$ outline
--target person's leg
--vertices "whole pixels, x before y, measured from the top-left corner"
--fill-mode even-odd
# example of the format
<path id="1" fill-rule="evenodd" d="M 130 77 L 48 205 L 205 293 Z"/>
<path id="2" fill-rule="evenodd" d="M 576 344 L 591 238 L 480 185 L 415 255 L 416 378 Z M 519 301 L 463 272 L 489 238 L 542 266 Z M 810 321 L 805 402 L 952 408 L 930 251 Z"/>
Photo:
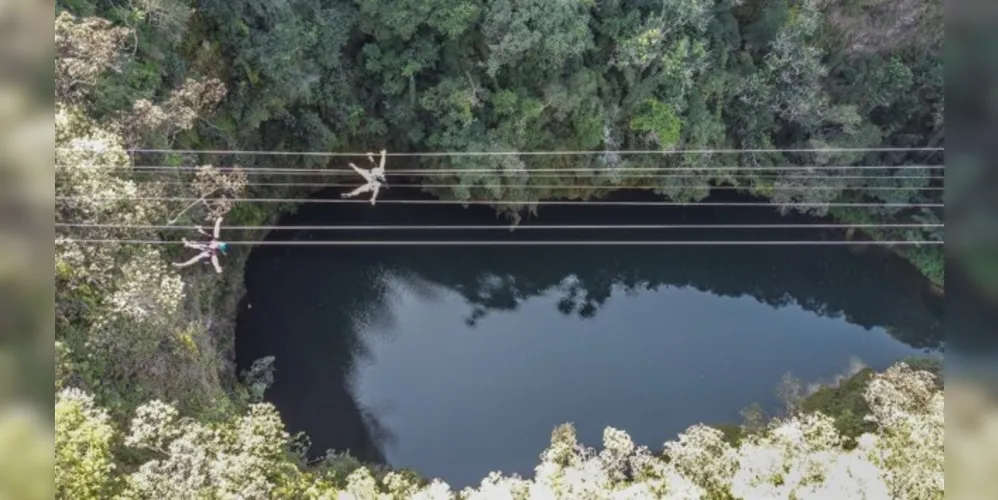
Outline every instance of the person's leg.
<path id="1" fill-rule="evenodd" d="M 363 193 L 370 191 L 372 188 L 372 184 L 368 183 L 357 188 L 349 193 L 341 193 L 341 198 L 351 198 Z"/>
<path id="2" fill-rule="evenodd" d="M 222 273 L 222 269 L 219 263 L 219 261 L 217 255 L 212 255 L 211 258 L 211 262 L 215 269 L 217 273 L 221 274 Z"/>
<path id="3" fill-rule="evenodd" d="M 222 220 L 223 219 L 219 216 L 216 220 L 214 228 L 213 239 L 217 240 L 219 238 L 220 232 L 220 228 Z"/>
<path id="4" fill-rule="evenodd" d="M 380 186 L 379 184 L 374 184 L 372 191 L 372 195 L 370 201 L 371 201 L 371 205 L 374 206 L 376 201 L 377 196 L 379 192 Z"/>
<path id="5" fill-rule="evenodd" d="M 174 263 L 172 264 L 174 267 L 181 268 L 189 266 L 198 262 L 209 256 L 208 252 L 202 252 L 189 260 L 185 262 L 181 263 Z"/>

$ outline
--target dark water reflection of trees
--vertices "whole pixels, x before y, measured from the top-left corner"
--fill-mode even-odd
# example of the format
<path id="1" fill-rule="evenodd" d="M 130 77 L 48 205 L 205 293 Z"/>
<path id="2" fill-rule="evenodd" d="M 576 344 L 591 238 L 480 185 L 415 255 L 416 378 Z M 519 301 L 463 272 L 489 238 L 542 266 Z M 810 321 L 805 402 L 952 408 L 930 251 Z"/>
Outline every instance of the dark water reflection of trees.
<path id="1" fill-rule="evenodd" d="M 469 302 L 467 321 L 471 326 L 492 312 L 513 310 L 532 298 L 558 288 L 561 297 L 556 306 L 564 314 L 595 317 L 618 289 L 632 294 L 664 287 L 690 287 L 719 296 L 750 296 L 775 308 L 796 304 L 820 316 L 839 317 L 866 328 L 882 327 L 900 341 L 917 348 L 940 349 L 944 340 L 940 301 L 928 295 L 907 264 L 878 252 L 858 256 L 844 247 L 551 247 L 286 247 L 274 246 L 255 249 L 246 271 L 247 294 L 239 321 L 236 358 L 242 366 L 261 356 L 276 355 L 276 382 L 267 397 L 277 405 L 292 431 L 307 429 L 316 455 L 328 448 L 348 450 L 363 460 L 381 463 L 392 432 L 379 423 L 379 413 L 391 408 L 361 408 L 352 389 L 352 375 L 358 363 L 369 355 L 364 335 L 395 328 L 370 328 L 392 323 L 391 282 L 401 280 L 428 299 L 437 292 L 426 282 L 457 292 Z M 736 239 L 814 239 L 834 237 L 826 232 L 773 232 L 691 231 L 653 234 L 649 231 L 581 232 L 509 231 L 466 231 L 351 234 L 345 231 L 274 232 L 269 239 L 543 239 L 677 238 L 705 240 Z M 360 205 L 308 206 L 284 223 L 288 225 L 500 224 L 485 208 L 464 210 L 456 207 L 379 205 L 375 211 Z M 552 224 L 746 223 L 789 223 L 809 220 L 782 218 L 771 211 L 739 209 L 719 215 L 716 210 L 568 208 L 544 208 L 541 223 Z M 324 356 L 324 363 L 300 362 L 306 353 Z"/>

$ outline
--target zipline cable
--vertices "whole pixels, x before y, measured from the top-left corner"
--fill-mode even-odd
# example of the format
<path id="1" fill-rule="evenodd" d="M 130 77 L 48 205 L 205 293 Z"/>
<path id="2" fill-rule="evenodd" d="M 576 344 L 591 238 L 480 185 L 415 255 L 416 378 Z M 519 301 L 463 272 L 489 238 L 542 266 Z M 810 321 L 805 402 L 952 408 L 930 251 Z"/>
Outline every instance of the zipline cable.
<path id="1" fill-rule="evenodd" d="M 710 149 L 688 150 L 620 150 L 616 151 L 604 150 L 532 151 L 490 151 L 410 152 L 388 152 L 385 156 L 392 157 L 502 156 L 615 155 L 629 155 L 720 154 L 796 153 L 839 153 L 944 151 L 943 147 L 884 147 L 880 148 L 772 148 L 750 149 Z M 253 150 L 215 150 L 130 148 L 123 151 L 133 153 L 239 155 L 280 156 L 358 157 L 366 157 L 370 155 L 381 156 L 376 152 L 283 151 Z M 56 151 L 101 151 L 105 148 L 80 146 L 74 147 L 56 147 Z"/>
<path id="2" fill-rule="evenodd" d="M 890 246 L 901 245 L 942 245 L 944 241 L 844 241 L 830 240 L 808 241 L 690 241 L 679 240 L 673 241 L 650 241 L 633 240 L 611 241 L 581 241 L 577 240 L 555 241 L 498 240 L 494 241 L 430 241 L 426 240 L 398 241 L 358 240 L 326 241 L 300 240 L 302 241 L 227 241 L 227 245 L 268 246 L 743 246 L 811 246 L 864 245 Z M 79 243 L 90 244 L 138 244 L 183 245 L 178 241 L 109 239 L 56 239 L 55 244 Z"/>
<path id="3" fill-rule="evenodd" d="M 915 208 L 944 207 L 944 203 L 899 203 L 853 202 L 803 203 L 743 202 L 739 203 L 719 202 L 632 201 L 585 200 L 523 200 L 519 201 L 505 200 L 396 200 L 388 199 L 376 201 L 382 204 L 445 205 L 567 205 L 594 206 L 712 206 L 735 207 L 763 206 L 774 207 L 786 206 L 801 207 L 902 207 Z M 290 198 L 200 198 L 170 197 L 99 197 L 77 196 L 55 196 L 56 200 L 75 201 L 172 201 L 183 202 L 216 201 L 247 203 L 371 203 L 366 199 L 312 199 Z"/>
<path id="4" fill-rule="evenodd" d="M 883 166 L 877 165 L 839 166 L 820 165 L 808 166 L 784 166 L 759 167 L 729 166 L 679 167 L 635 167 L 611 169 L 599 169 L 583 167 L 555 168 L 527 168 L 511 170 L 492 168 L 406 169 L 386 169 L 386 173 L 414 176 L 432 174 L 492 173 L 515 174 L 536 172 L 541 173 L 552 173 L 591 172 L 598 173 L 665 172 L 756 171 L 795 171 L 868 170 L 921 170 L 944 169 L 944 166 L 924 165 Z M 357 175 L 351 168 L 312 169 L 308 168 L 256 167 L 234 166 L 215 167 L 187 165 L 179 166 L 153 165 L 124 166 L 114 165 L 79 165 L 57 164 L 55 168 L 72 168 L 149 171 L 198 171 L 205 169 L 276 172 L 283 173 L 307 173 L 324 172 Z"/>
<path id="5" fill-rule="evenodd" d="M 526 230 L 607 230 L 684 229 L 811 229 L 850 228 L 919 228 L 944 227 L 944 224 L 903 223 L 875 224 L 862 223 L 858 224 L 814 223 L 816 224 L 630 224 L 608 225 L 591 224 L 575 225 L 532 225 L 528 224 L 512 225 L 338 225 L 240 226 L 221 226 L 222 230 L 230 231 L 237 230 L 298 231 L 329 230 L 340 231 L 361 230 L 366 231 L 397 230 L 404 231 L 417 230 L 422 231 L 439 230 Z M 175 230 L 196 230 L 199 226 L 119 224 L 85 223 L 56 223 L 56 227 L 122 229 Z"/>
<path id="6" fill-rule="evenodd" d="M 528 177 L 535 178 L 597 177 L 602 176 L 611 177 L 617 179 L 683 179 L 702 178 L 709 175 L 654 173 L 620 173 L 608 171 L 586 171 L 588 172 L 550 173 L 531 173 Z M 934 179 L 945 180 L 945 175 L 794 175 L 794 179 L 846 180 L 887 179 L 895 180 L 908 179 Z M 278 175 L 291 176 L 318 177 L 344 176 L 355 177 L 357 173 L 353 172 L 322 170 L 314 170 L 306 172 L 287 172 L 282 169 L 276 169 L 272 171 L 260 171 L 256 169 L 242 169 L 240 173 L 247 176 L 258 175 L 274 176 Z M 754 174 L 741 172 L 721 174 L 727 178 L 740 178 L 766 180 L 774 180 L 787 178 L 776 174 Z M 438 177 L 451 176 L 456 174 L 443 174 L 433 173 L 411 174 L 392 172 L 385 172 L 386 177 Z M 165 170 L 134 172 L 145 175 L 168 174 L 179 174 L 183 171 L 163 169 Z M 122 173 L 132 169 L 122 168 Z M 226 167 L 217 169 L 225 172 Z"/>
<path id="7" fill-rule="evenodd" d="M 643 189 L 654 188 L 658 186 L 640 185 L 636 184 L 630 185 L 546 185 L 512 184 L 508 185 L 498 184 L 486 185 L 453 183 L 455 184 L 404 184 L 389 186 L 393 188 L 466 188 L 491 189 L 499 188 L 538 189 Z M 773 186 L 765 188 L 778 191 L 785 190 L 878 190 L 923 191 L 945 190 L 945 187 L 933 186 L 922 187 L 914 186 L 855 186 L 851 187 L 829 186 Z M 316 187 L 320 188 L 337 187 L 357 187 L 359 183 L 289 183 L 247 182 L 240 184 L 246 186 L 296 187 Z M 699 185 L 697 186 L 678 186 L 687 189 L 738 190 L 749 189 L 754 186 L 710 185 Z M 192 185 L 192 181 L 141 181 L 140 184 L 171 185 L 188 186 Z"/>

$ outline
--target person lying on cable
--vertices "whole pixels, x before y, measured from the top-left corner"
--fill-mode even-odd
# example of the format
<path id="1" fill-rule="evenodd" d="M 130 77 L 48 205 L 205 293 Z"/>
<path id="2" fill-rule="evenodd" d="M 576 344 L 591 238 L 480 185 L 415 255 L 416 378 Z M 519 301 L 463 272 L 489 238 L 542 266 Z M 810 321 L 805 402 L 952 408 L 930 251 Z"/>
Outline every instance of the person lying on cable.
<path id="1" fill-rule="evenodd" d="M 360 168 L 352 163 L 349 164 L 351 168 L 359 174 L 366 182 L 365 184 L 348 193 L 341 193 L 342 198 L 350 198 L 366 192 L 372 192 L 370 201 L 372 206 L 376 204 L 376 199 L 380 189 L 383 187 L 387 189 L 388 185 L 384 175 L 385 167 L 386 151 L 382 149 L 380 165 L 375 167 L 368 171 Z M 368 157 L 371 163 L 376 163 L 372 154 L 368 152 Z"/>
<path id="2" fill-rule="evenodd" d="M 217 273 L 222 273 L 222 269 L 219 263 L 218 254 L 220 252 L 224 254 L 227 252 L 227 244 L 218 240 L 222 218 L 220 216 L 215 223 L 213 235 L 206 232 L 199 225 L 197 229 L 200 233 L 211 238 L 210 242 L 206 243 L 198 242 L 191 242 L 185 239 L 181 239 L 186 248 L 191 248 L 201 251 L 198 255 L 183 263 L 173 263 L 174 267 L 183 268 L 205 259 L 209 259 Z"/>

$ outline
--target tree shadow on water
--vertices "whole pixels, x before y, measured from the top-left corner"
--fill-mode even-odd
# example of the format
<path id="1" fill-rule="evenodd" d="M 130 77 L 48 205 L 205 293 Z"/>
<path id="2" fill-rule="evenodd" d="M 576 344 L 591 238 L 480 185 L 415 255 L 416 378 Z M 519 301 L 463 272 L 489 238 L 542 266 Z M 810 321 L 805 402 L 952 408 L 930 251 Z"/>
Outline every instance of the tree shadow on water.
<path id="1" fill-rule="evenodd" d="M 471 327 L 491 313 L 513 311 L 533 297 L 555 293 L 561 294 L 555 305 L 562 314 L 574 314 L 583 319 L 595 317 L 615 293 L 633 294 L 662 287 L 690 288 L 725 297 L 749 296 L 774 308 L 796 305 L 819 316 L 839 318 L 868 329 L 883 327 L 899 340 L 915 348 L 941 349 L 943 344 L 943 324 L 937 312 L 929 308 L 919 290 L 900 287 L 886 275 L 877 258 L 863 260 L 838 249 L 820 249 L 819 255 L 790 248 L 764 248 L 753 252 L 751 258 L 732 258 L 732 248 L 661 248 L 490 248 L 473 248 L 474 255 L 466 248 L 410 249 L 390 255 L 392 265 L 458 293 L 472 306 L 467 322 Z"/>
<path id="2" fill-rule="evenodd" d="M 423 300 L 439 300 L 438 286 L 456 292 L 470 305 L 466 322 L 472 327 L 491 314 L 514 311 L 534 297 L 556 294 L 555 306 L 560 313 L 594 319 L 616 293 L 636 294 L 665 287 L 696 290 L 722 297 L 750 297 L 775 309 L 795 305 L 822 317 L 838 317 L 868 329 L 882 327 L 900 341 L 916 348 L 941 349 L 944 341 L 940 310 L 927 307 L 921 290 L 894 277 L 885 262 L 894 258 L 877 253 L 857 255 L 842 247 L 761 246 L 757 247 L 463 246 L 399 246 L 395 247 L 305 246 L 292 248 L 259 247 L 247 263 L 245 304 L 238 320 L 236 359 L 244 367 L 261 357 L 275 355 L 275 382 L 267 397 L 278 407 L 291 432 L 305 431 L 311 438 L 313 456 L 329 450 L 348 451 L 365 462 L 384 463 L 386 448 L 394 444 L 394 436 L 384 422 L 386 408 L 363 408 L 351 384 L 358 366 L 371 356 L 370 341 L 398 329 L 391 307 L 398 293 L 409 293 Z M 349 218 L 352 224 L 430 224 L 444 219 L 456 224 L 495 220 L 482 211 L 429 208 L 427 214 L 411 207 L 386 205 L 375 212 L 356 206 L 337 208 L 337 217 Z M 580 216 L 581 208 L 560 219 L 557 213 L 547 214 L 544 224 L 603 223 L 622 223 L 623 218 L 599 212 Z M 490 232 L 458 235 L 470 239 L 532 239 L 550 237 L 536 231 Z M 309 215 L 306 208 L 288 224 L 336 224 L 340 221 Z M 313 239 L 375 239 L 339 231 L 314 235 Z M 607 238 L 604 234 L 557 232 L 557 239 Z M 744 215 L 747 223 L 787 222 L 779 216 Z M 447 234 L 420 234 L 417 239 L 454 239 L 455 231 Z M 653 220 L 628 220 L 633 223 L 669 223 L 668 215 L 655 215 Z M 732 236 L 697 233 L 693 238 L 708 240 Z M 726 217 L 725 222 L 736 222 L 736 215 Z M 684 213 L 681 220 L 698 221 Z"/>

